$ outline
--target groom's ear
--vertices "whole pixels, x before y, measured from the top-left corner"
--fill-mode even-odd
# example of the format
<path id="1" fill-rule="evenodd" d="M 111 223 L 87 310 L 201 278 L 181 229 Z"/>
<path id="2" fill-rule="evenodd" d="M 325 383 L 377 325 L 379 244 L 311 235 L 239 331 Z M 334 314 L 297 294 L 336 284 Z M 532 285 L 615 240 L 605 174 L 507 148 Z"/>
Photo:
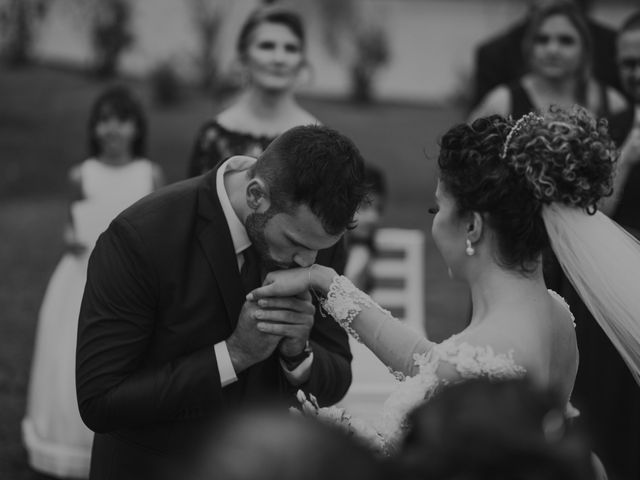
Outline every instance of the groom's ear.
<path id="1" fill-rule="evenodd" d="M 480 213 L 476 212 L 472 212 L 467 224 L 467 238 L 473 243 L 475 243 L 481 239 L 483 231 L 484 223 L 484 218 Z"/>
<path id="2" fill-rule="evenodd" d="M 250 179 L 246 187 L 246 194 L 247 204 L 251 210 L 260 213 L 267 211 L 270 206 L 269 188 L 265 181 L 259 177 L 255 177 Z"/>

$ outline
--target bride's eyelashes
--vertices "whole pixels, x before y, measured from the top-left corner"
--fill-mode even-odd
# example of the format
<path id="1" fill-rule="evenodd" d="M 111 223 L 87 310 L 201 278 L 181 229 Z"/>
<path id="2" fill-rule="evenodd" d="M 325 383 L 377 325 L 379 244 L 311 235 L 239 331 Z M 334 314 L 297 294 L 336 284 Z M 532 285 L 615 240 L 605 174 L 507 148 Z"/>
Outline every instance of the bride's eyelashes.
<path id="1" fill-rule="evenodd" d="M 429 213 L 434 215 L 438 213 L 439 209 L 437 206 L 433 206 L 429 208 L 428 209 L 428 213 Z"/>

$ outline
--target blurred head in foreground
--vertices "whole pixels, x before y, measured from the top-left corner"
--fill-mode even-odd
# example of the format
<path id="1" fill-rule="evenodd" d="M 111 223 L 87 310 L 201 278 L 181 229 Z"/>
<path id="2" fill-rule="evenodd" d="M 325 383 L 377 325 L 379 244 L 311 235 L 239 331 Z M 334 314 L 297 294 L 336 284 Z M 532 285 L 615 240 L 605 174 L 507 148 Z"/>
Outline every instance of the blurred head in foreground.
<path id="1" fill-rule="evenodd" d="M 386 475 L 386 465 L 382 465 L 371 452 L 336 428 L 319 422 L 314 419 L 283 411 L 267 409 L 256 409 L 237 413 L 221 421 L 214 430 L 214 435 L 200 457 L 193 480 L 338 480 L 380 480 L 391 477 Z"/>
<path id="2" fill-rule="evenodd" d="M 528 479 L 588 480 L 594 478 L 590 449 L 585 437 L 567 425 L 564 415 L 564 407 L 553 392 L 537 390 L 527 379 L 497 381 L 473 380 L 446 388 L 430 401 L 415 410 L 409 419 L 409 430 L 398 459 L 405 479 L 458 479 L 473 480 Z"/>

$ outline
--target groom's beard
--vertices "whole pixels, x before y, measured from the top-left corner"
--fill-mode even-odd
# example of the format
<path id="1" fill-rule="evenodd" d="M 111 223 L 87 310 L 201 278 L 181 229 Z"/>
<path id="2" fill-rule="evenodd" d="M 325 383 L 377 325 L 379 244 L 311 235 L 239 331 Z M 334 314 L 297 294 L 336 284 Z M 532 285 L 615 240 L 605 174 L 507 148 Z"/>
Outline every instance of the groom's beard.
<path id="1" fill-rule="evenodd" d="M 268 222 L 277 212 L 272 208 L 264 213 L 252 213 L 247 216 L 245 223 L 245 228 L 249 237 L 261 260 L 263 269 L 267 272 L 291 268 L 294 265 L 284 265 L 279 263 L 271 257 L 268 244 L 265 236 L 264 231 Z"/>

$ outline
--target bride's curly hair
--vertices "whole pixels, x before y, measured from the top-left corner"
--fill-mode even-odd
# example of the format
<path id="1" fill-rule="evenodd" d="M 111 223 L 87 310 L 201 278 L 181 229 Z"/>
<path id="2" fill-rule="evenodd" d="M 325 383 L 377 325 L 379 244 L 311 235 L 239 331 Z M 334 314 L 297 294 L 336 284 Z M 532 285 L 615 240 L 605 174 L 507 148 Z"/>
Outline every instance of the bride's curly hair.
<path id="1" fill-rule="evenodd" d="M 612 177 L 618 152 L 608 133 L 606 119 L 597 120 L 583 108 L 577 106 L 569 110 L 552 107 L 542 115 L 528 115 L 517 122 L 495 115 L 477 119 L 473 123 L 454 126 L 442 137 L 439 157 L 440 179 L 448 193 L 454 197 L 460 213 L 477 212 L 484 214 L 485 220 L 498 236 L 499 261 L 505 268 L 520 268 L 526 272 L 533 269 L 541 253 L 548 245 L 548 239 L 541 215 L 542 206 L 555 202 L 586 209 L 590 214 L 596 212 L 598 200 L 612 193 Z"/>

